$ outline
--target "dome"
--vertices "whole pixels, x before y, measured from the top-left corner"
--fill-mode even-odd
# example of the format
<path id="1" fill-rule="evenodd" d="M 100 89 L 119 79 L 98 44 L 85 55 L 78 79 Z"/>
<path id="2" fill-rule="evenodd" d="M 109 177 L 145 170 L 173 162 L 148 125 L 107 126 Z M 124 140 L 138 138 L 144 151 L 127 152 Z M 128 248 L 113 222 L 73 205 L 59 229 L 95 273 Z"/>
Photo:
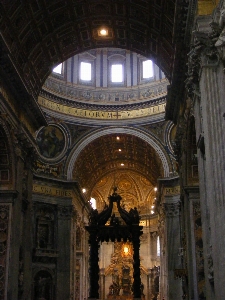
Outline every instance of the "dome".
<path id="1" fill-rule="evenodd" d="M 112 48 L 98 48 L 81 53 L 72 57 L 54 68 L 52 73 L 46 80 L 39 97 L 39 104 L 52 115 L 63 117 L 72 120 L 80 120 L 89 122 L 93 121 L 106 122 L 116 122 L 129 123 L 130 120 L 139 122 L 143 122 L 147 118 L 149 123 L 149 116 L 154 120 L 164 117 L 168 81 L 164 74 L 154 62 L 147 58 L 137 53 L 122 49 Z"/>

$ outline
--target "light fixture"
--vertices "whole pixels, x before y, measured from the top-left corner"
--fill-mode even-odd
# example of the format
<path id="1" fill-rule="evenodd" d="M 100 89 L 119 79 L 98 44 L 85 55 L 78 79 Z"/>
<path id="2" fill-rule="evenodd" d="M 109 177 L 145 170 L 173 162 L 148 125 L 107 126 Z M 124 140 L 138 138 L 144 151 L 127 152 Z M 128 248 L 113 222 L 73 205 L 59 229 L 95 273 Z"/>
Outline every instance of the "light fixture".
<path id="1" fill-rule="evenodd" d="M 123 149 L 118 149 L 119 152 L 123 151 L 121 150 Z"/>
<path id="2" fill-rule="evenodd" d="M 118 140 L 120 140 L 120 137 L 118 136 L 115 138 Z"/>
<path id="3" fill-rule="evenodd" d="M 99 36 L 107 36 L 108 34 L 108 29 L 104 28 L 101 28 L 98 33 L 99 33 Z"/>
<path id="4" fill-rule="evenodd" d="M 94 39 L 103 41 L 104 40 L 111 40 L 115 37 L 114 36 L 112 28 L 102 25 L 100 27 L 96 28 L 93 29 L 92 34 L 93 32 L 93 37 Z"/>
<path id="5" fill-rule="evenodd" d="M 86 193 L 86 188 L 82 188 L 82 192 L 85 193 Z"/>
<path id="6" fill-rule="evenodd" d="M 127 255 L 129 253 L 129 249 L 127 245 L 125 245 L 123 249 L 125 255 Z"/>
<path id="7" fill-rule="evenodd" d="M 154 191 L 157 191 L 157 187 L 154 187 Z"/>
<path id="8" fill-rule="evenodd" d="M 121 166 L 124 166 L 124 163 L 121 163 Z"/>

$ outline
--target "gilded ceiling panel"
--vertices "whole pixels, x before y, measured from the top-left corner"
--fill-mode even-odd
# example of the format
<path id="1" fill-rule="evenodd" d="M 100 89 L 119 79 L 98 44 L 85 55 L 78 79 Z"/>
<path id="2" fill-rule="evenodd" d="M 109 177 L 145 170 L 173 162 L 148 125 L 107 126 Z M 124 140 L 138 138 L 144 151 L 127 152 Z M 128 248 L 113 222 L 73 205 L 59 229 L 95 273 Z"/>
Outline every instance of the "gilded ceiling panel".
<path id="1" fill-rule="evenodd" d="M 106 184 L 106 176 L 110 175 L 116 177 L 117 172 L 125 171 L 126 175 L 118 182 L 118 186 L 122 192 L 128 193 L 132 185 L 126 178 L 132 171 L 142 176 L 141 186 L 148 185 L 148 184 L 155 185 L 157 184 L 157 180 L 163 173 L 160 159 L 154 149 L 146 142 L 134 136 L 123 134 L 119 136 L 119 141 L 116 135 L 114 134 L 99 138 L 91 143 L 82 151 L 75 164 L 73 172 L 73 178 L 81 183 L 81 185 L 88 189 L 89 195 L 96 183 L 99 189 Z M 147 192 L 143 188 L 143 192 Z"/>

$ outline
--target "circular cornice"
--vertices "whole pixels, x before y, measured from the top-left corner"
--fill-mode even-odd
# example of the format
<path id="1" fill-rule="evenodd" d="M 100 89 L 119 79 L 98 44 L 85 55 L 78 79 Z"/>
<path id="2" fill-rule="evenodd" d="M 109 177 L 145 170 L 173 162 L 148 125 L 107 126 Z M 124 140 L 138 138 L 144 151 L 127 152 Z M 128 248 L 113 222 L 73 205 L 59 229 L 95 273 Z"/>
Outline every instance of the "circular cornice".
<path id="1" fill-rule="evenodd" d="M 66 104 L 66 105 L 58 99 L 52 97 L 50 98 L 39 96 L 38 103 L 47 114 L 71 122 L 75 122 L 75 121 L 87 123 L 96 123 L 96 121 L 99 126 L 100 123 L 111 124 L 127 124 L 131 122 L 133 123 L 145 123 L 146 121 L 149 123 L 152 121 L 161 120 L 164 118 L 166 102 L 166 98 L 160 98 L 153 101 L 147 104 L 141 105 L 136 105 L 118 106 L 120 107 L 112 106 L 105 107 L 94 105 L 85 105 L 82 107 L 76 107 L 70 103 Z"/>

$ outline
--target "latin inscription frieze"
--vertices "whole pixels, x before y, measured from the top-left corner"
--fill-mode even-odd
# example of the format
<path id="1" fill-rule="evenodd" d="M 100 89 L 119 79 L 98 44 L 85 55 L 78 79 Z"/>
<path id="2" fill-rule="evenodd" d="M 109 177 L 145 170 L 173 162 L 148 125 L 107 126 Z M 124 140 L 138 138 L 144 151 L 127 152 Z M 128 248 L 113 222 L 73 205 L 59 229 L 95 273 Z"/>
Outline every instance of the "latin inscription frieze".
<path id="1" fill-rule="evenodd" d="M 79 108 L 72 107 L 61 104 L 54 102 L 42 97 L 39 97 L 38 101 L 41 106 L 47 109 L 48 109 L 61 113 L 77 117 L 87 118 L 91 119 L 112 120 L 119 120 L 130 119 L 149 116 L 159 114 L 165 112 L 165 103 L 140 109 L 128 110 L 119 110 L 109 111 L 91 110 Z"/>
<path id="2" fill-rule="evenodd" d="M 70 190 L 66 190 L 53 187 L 44 186 L 42 185 L 38 185 L 34 184 L 33 187 L 33 192 L 35 193 L 39 193 L 52 196 L 61 197 L 72 197 L 72 191 Z"/>

